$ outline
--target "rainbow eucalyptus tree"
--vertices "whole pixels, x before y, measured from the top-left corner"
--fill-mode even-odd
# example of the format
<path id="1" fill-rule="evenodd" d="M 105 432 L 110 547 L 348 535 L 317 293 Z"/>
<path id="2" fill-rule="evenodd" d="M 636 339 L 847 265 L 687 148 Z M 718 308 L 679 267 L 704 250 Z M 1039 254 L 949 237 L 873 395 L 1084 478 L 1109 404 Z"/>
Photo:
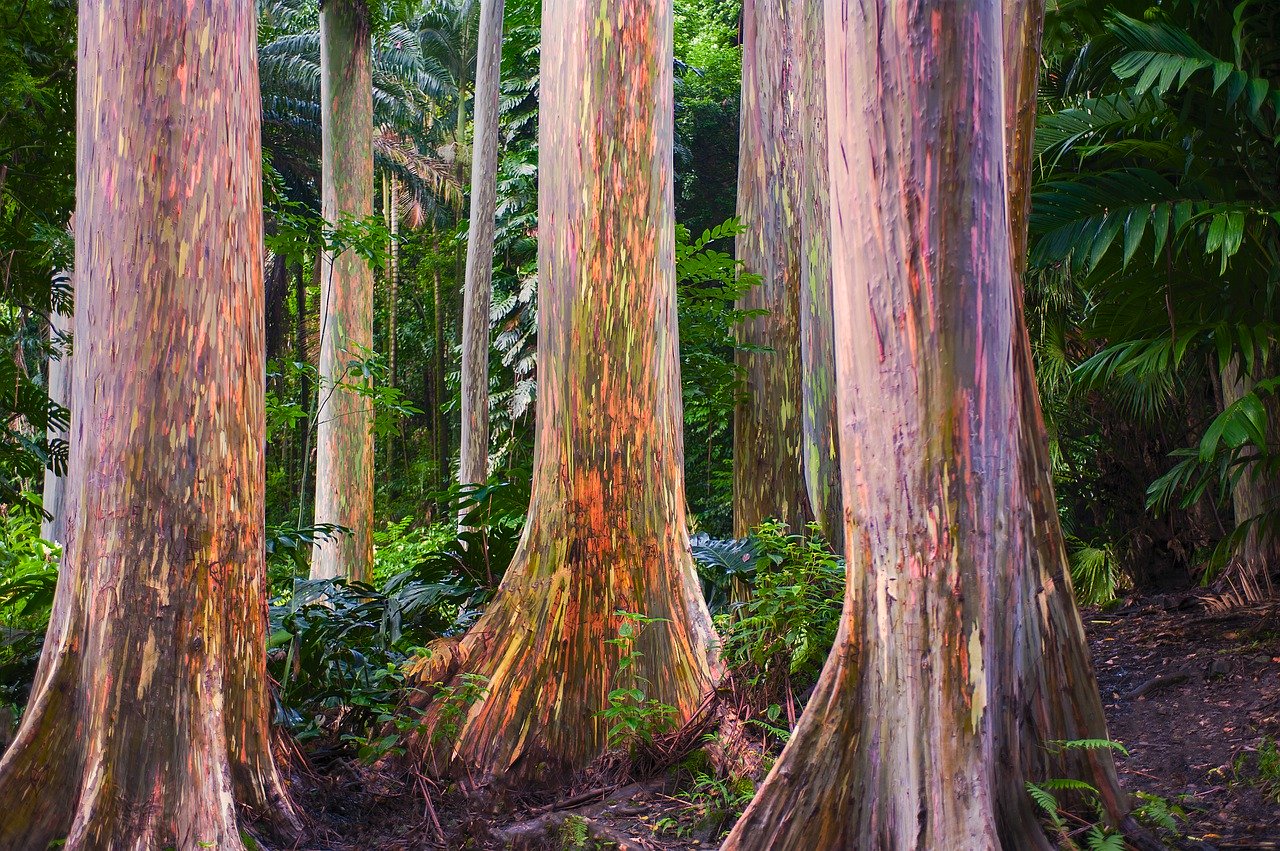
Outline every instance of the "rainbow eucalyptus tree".
<path id="1" fill-rule="evenodd" d="M 0 848 L 43 851 L 56 841 L 65 849 L 241 848 L 237 804 L 288 828 L 297 824 L 271 756 L 265 662 L 263 235 L 255 4 L 250 1 L 192 3 L 174 0 L 114 0 L 81 4 L 79 47 L 75 345 L 66 551 L 44 649 L 20 729 L 0 764 Z"/>
<path id="2" fill-rule="evenodd" d="M 827 0 L 829 162 L 832 209 L 833 278 L 848 582 L 843 621 L 832 654 L 791 741 L 725 845 L 725 849 L 960 848 L 1050 849 L 1023 786 L 1026 780 L 1071 776 L 1093 782 L 1113 817 L 1125 810 L 1105 750 L 1074 761 L 1052 758 L 1046 741 L 1106 736 L 1100 701 L 1070 589 L 1043 448 L 1045 435 L 1021 359 L 1028 347 L 1012 271 L 1005 175 L 1001 4 L 993 0 L 886 0 L 850 6 Z"/>
<path id="3" fill-rule="evenodd" d="M 62 543 L 65 536 L 65 517 L 66 475 L 57 475 L 53 469 L 47 469 L 44 476 L 42 498 L 42 506 L 46 516 L 41 525 L 41 537 L 46 541 Z M 46 385 L 50 402 L 67 407 L 70 401 L 71 349 L 65 346 L 59 356 L 49 358 Z M 64 342 L 71 337 L 73 329 L 71 315 L 54 310 L 50 318 L 50 335 L 52 343 Z M 65 431 L 50 426 L 48 437 L 50 441 L 57 439 L 66 440 L 68 435 Z M 67 273 L 60 273 L 54 277 L 56 281 Z M 61 280 L 71 281 L 68 275 Z"/>
<path id="4" fill-rule="evenodd" d="M 447 737 L 427 733 L 416 745 L 456 774 L 481 779 L 560 781 L 606 749 L 609 722 L 599 716 L 615 687 L 636 685 L 651 699 L 673 707 L 676 724 L 689 717 L 712 682 L 712 625 L 698 586 L 687 540 L 682 470 L 682 420 L 675 300 L 671 5 L 660 0 L 624 0 L 604 6 L 584 0 L 546 0 L 543 9 L 541 63 L 537 431 L 531 505 L 520 547 L 486 613 L 451 652 L 440 651 L 422 675 L 429 682 L 477 678 L 485 690 Z M 663 619 L 642 630 L 631 649 L 610 643 L 621 632 L 620 610 Z M 623 671 L 620 659 L 633 653 L 635 664 Z"/>
<path id="5" fill-rule="evenodd" d="M 740 309 L 764 312 L 741 323 L 739 338 L 748 349 L 738 352 L 738 361 L 745 371 L 745 394 L 734 413 L 733 509 L 735 534 L 742 535 L 765 519 L 778 518 L 797 531 L 812 518 L 802 461 L 804 394 L 801 351 L 801 246 L 799 222 L 800 183 L 797 159 L 800 153 L 795 77 L 797 65 L 792 26 L 800 3 L 745 0 L 743 8 L 742 88 L 737 213 L 746 229 L 737 237 L 736 253 L 746 272 L 760 275 L 760 282 L 739 300 Z"/>
<path id="6" fill-rule="evenodd" d="M 373 459 L 373 407 L 355 384 L 366 379 L 350 374 L 350 363 L 366 359 L 372 348 L 373 281 L 371 265 L 353 249 L 323 254 L 320 300 L 319 402 L 317 407 L 315 523 L 343 525 L 349 533 L 316 542 L 311 565 L 312 578 L 344 577 L 368 581 L 372 571 Z M 373 212 L 373 119 L 371 65 L 370 14 L 366 0 L 325 0 L 320 13 L 322 150 L 322 213 L 329 227 L 337 227 L 345 219 L 363 219 Z"/>
<path id="7" fill-rule="evenodd" d="M 459 482 L 463 484 L 484 482 L 488 475 L 490 314 L 497 186 L 499 95 L 504 0 L 481 0 L 475 90 L 474 134 L 471 180 L 471 204 L 465 270 L 462 316 L 462 354 L 461 371 L 462 397 Z"/>
<path id="8" fill-rule="evenodd" d="M 810 505 L 823 533 L 837 552 L 843 551 L 843 504 L 841 494 L 835 384 L 834 325 L 831 284 L 830 208 L 827 151 L 824 11 L 823 0 L 793 0 L 788 4 L 795 47 L 795 86 L 798 109 L 798 202 L 800 249 L 799 307 L 803 440 L 802 445 L 803 471 Z"/>

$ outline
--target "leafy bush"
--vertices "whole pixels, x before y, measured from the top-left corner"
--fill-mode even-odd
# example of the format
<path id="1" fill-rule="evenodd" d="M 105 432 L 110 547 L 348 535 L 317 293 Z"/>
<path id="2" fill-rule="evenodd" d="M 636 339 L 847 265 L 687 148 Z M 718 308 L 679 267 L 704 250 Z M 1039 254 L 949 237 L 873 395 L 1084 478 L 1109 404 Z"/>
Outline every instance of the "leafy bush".
<path id="1" fill-rule="evenodd" d="M 793 707 L 797 695 L 815 682 L 834 641 L 844 598 L 845 569 L 843 560 L 832 553 L 813 525 L 806 534 L 789 535 L 782 523 L 772 522 L 760 525 L 745 542 L 715 542 L 700 538 L 695 551 L 705 582 L 718 600 L 730 592 L 733 581 L 740 581 L 748 591 L 746 600 L 732 604 L 716 618 L 723 638 L 722 653 L 727 664 L 768 704 L 779 703 Z"/>
<path id="2" fill-rule="evenodd" d="M 0 704 L 18 710 L 23 705 L 34 674 L 54 598 L 60 547 L 40 538 L 40 519 L 33 509 L 24 507 L 35 500 L 31 498 L 13 506 L 0 505 Z"/>

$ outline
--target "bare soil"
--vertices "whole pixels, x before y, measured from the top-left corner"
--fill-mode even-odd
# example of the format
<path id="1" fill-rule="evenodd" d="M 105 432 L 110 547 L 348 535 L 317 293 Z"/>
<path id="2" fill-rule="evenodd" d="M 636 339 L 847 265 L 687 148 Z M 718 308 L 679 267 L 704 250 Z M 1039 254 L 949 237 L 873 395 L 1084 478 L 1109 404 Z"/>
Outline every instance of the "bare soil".
<path id="1" fill-rule="evenodd" d="M 1201 597 L 1183 594 L 1139 600 L 1115 611 L 1086 610 L 1084 617 L 1112 736 L 1129 750 L 1116 759 L 1126 790 L 1160 796 L 1184 812 L 1178 838 L 1170 838 L 1171 848 L 1199 851 L 1261 851 L 1280 848 L 1280 778 L 1270 785 L 1258 772 L 1258 749 L 1280 740 L 1280 606 L 1211 612 Z M 462 794 L 456 786 L 434 785 L 419 779 L 399 781 L 350 761 L 316 753 L 295 784 L 295 794 L 312 824 L 308 836 L 293 847 L 310 851 L 454 849 L 541 849 L 612 848 L 660 851 L 715 848 L 733 820 L 713 799 L 688 800 L 694 769 L 668 772 L 665 776 L 587 797 L 528 790 L 519 798 L 479 800 Z"/>

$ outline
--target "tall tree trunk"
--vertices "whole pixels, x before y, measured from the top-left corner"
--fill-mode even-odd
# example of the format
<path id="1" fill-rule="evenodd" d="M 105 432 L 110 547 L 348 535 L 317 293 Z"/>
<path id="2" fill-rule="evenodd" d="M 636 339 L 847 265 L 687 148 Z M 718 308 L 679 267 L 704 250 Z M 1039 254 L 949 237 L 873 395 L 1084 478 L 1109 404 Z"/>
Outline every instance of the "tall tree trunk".
<path id="1" fill-rule="evenodd" d="M 1269 596 L 1274 592 L 1271 575 L 1280 564 L 1280 537 L 1273 528 L 1254 522 L 1235 551 L 1225 579 L 1242 602 L 1253 602 Z M 1267 513 L 1280 509 L 1280 484 L 1272 474 L 1249 464 L 1232 488 L 1232 501 L 1236 526 L 1252 521 Z M 1238 401 L 1256 386 L 1256 377 L 1249 375 L 1237 355 L 1220 375 L 1224 409 Z M 1262 398 L 1268 417 L 1267 438 L 1273 453 L 1280 444 L 1280 407 L 1274 395 L 1263 394 Z"/>
<path id="2" fill-rule="evenodd" d="M 437 464 L 437 489 L 442 492 L 449 486 L 449 467 L 447 426 L 444 415 L 444 405 L 446 390 L 446 353 L 447 343 L 445 336 L 443 290 L 439 265 L 433 263 L 433 356 L 434 366 L 432 377 L 434 402 L 432 408 L 432 432 L 435 442 L 435 453 Z"/>
<path id="3" fill-rule="evenodd" d="M 802 369 L 803 468 L 810 505 L 821 530 L 836 552 L 843 552 L 843 504 L 841 496 L 834 344 L 834 323 L 831 282 L 831 225 L 827 150 L 824 10 L 822 0 L 793 0 L 788 4 L 796 49 L 796 95 L 798 103 L 798 196 L 800 241 L 800 349 Z"/>
<path id="4" fill-rule="evenodd" d="M 75 342 L 67 548 L 41 662 L 17 738 L 0 763 L 0 848 L 43 850 L 58 839 L 65 849 L 242 848 L 235 805 L 288 826 L 297 825 L 271 757 L 265 660 L 263 243 L 255 6 L 251 1 L 193 4 L 161 0 L 82 3 L 79 54 Z"/>
<path id="5" fill-rule="evenodd" d="M 460 484 L 484 482 L 488 477 L 490 313 L 494 245 L 498 148 L 499 92 L 504 0 L 481 0 L 478 39 L 469 235 L 467 246 L 462 312 Z"/>
<path id="6" fill-rule="evenodd" d="M 997 758 L 1012 779 L 1083 778 L 1097 788 L 1107 816 L 1122 827 L 1131 844 L 1141 848 L 1162 847 L 1128 815 L 1130 802 L 1119 786 L 1110 750 L 1053 751 L 1044 742 L 1107 738 L 1106 722 L 1070 577 L 1069 563 L 1054 495 L 1052 469 L 1024 309 L 1022 276 L 1025 271 L 1037 96 L 1045 3 L 1041 0 L 1007 0 L 1003 3 L 1006 161 L 1013 324 L 1013 362 L 1019 410 L 1019 475 L 1029 510 L 1017 515 L 1015 533 L 1025 556 L 1010 563 L 1008 574 L 997 586 L 997 610 L 1006 614 L 995 619 L 1001 666 L 991 674 L 1005 692 L 997 730 Z M 1042 839 L 1034 846 L 1024 837 L 1038 836 L 1037 815 L 1026 806 L 1027 797 L 1019 782 L 1005 782 L 999 786 L 1001 836 L 1018 837 L 1030 847 L 1049 848 Z"/>
<path id="7" fill-rule="evenodd" d="M 350 362 L 365 359 L 372 348 L 373 277 L 369 264 L 350 248 L 336 256 L 325 252 L 321 288 L 320 390 L 317 415 L 315 523 L 342 525 L 349 533 L 316 542 L 311 563 L 311 578 L 343 577 L 361 581 L 370 579 L 372 564 L 373 464 L 372 403 L 349 386 L 362 379 L 347 375 Z M 371 51 L 369 12 L 365 0 L 325 0 L 321 13 L 322 198 L 324 219 L 333 228 L 345 217 L 361 219 L 372 214 L 373 188 Z"/>
<path id="8" fill-rule="evenodd" d="M 648 698 L 674 707 L 676 724 L 689 717 L 712 682 L 712 625 L 698 586 L 688 544 L 683 487 L 682 420 L 675 295 L 672 160 L 672 11 L 662 0 L 622 0 L 604 7 L 578 0 L 547 0 L 543 8 L 540 133 L 538 372 L 537 429 L 532 499 L 521 545 L 490 606 L 452 654 L 457 667 L 424 671 L 427 683 L 465 672 L 483 677 L 487 693 L 458 723 L 455 738 L 435 748 L 454 773 L 558 783 L 604 750 L 610 723 L 599 716 L 613 688 L 640 684 Z M 661 619 L 640 633 L 634 667 L 620 671 L 619 609 Z"/>
<path id="9" fill-rule="evenodd" d="M 284 255 L 274 255 L 267 269 L 265 288 L 265 310 L 266 358 L 269 363 L 279 357 L 284 346 L 287 331 L 286 320 L 286 311 L 290 279 L 290 268 Z"/>
<path id="10" fill-rule="evenodd" d="M 65 505 L 67 474 L 59 475 L 47 468 L 44 475 L 42 505 L 47 517 L 41 523 L 41 537 L 46 541 L 64 543 L 66 534 Z M 71 387 L 71 366 L 72 350 L 68 346 L 60 357 L 49 359 L 46 385 L 50 401 L 65 407 L 70 407 Z M 70 337 L 73 329 L 73 317 L 55 311 L 50 318 L 51 339 L 59 340 Z M 68 440 L 68 432 L 50 428 L 47 437 L 50 442 L 55 439 Z M 60 272 L 57 276 L 65 276 L 72 281 L 67 273 Z"/>
<path id="11" fill-rule="evenodd" d="M 398 339 L 399 255 L 399 222 L 400 214 L 398 201 L 399 185 L 395 177 L 391 176 L 389 180 L 388 202 L 389 206 L 388 221 L 390 240 L 388 255 L 388 340 L 387 344 L 388 358 L 388 376 L 389 386 L 396 387 L 398 380 Z"/>
<path id="12" fill-rule="evenodd" d="M 1042 476 L 1043 432 L 1026 427 L 1022 376 L 1014 362 L 1022 342 L 1010 265 L 1003 137 L 1001 6 L 994 0 L 958 4 L 943 0 L 882 1 L 849 7 L 827 0 L 828 106 L 837 364 L 848 574 L 844 616 L 834 650 L 791 741 L 724 848 L 1049 849 L 1023 785 L 1047 759 L 1028 760 L 1047 740 L 1105 726 L 1074 603 L 1067 623 L 1041 613 L 1061 601 L 1048 562 L 1062 554 L 1060 532 Z M 1111 770 L 1108 757 L 1094 756 L 1103 776 Z M 1083 669 L 1064 668 L 1063 659 L 1083 660 Z"/>
<path id="13" fill-rule="evenodd" d="M 738 215 L 746 229 L 737 239 L 737 256 L 747 272 L 760 275 L 762 281 L 739 300 L 740 309 L 769 311 L 742 323 L 739 334 L 743 344 L 769 350 L 738 352 L 738 361 L 746 369 L 746 394 L 735 411 L 733 493 L 734 531 L 741 536 L 766 519 L 779 518 L 797 532 L 812 518 L 802 464 L 803 398 L 800 332 L 800 229 L 797 221 L 799 188 L 798 171 L 793 161 L 799 151 L 795 94 L 795 58 L 789 22 L 793 15 L 789 4 L 764 0 L 745 0 L 738 200 Z"/>

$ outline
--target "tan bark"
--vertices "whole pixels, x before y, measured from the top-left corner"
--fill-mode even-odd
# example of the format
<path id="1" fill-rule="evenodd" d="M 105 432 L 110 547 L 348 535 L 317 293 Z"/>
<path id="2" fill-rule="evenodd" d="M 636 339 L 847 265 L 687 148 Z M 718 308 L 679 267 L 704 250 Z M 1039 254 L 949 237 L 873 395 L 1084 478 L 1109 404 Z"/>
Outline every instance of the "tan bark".
<path id="1" fill-rule="evenodd" d="M 65 500 L 67 475 L 57 476 L 52 470 L 46 470 L 43 484 L 42 507 L 47 516 L 41 523 L 41 537 L 47 541 L 61 543 L 65 540 Z M 49 359 L 46 385 L 50 401 L 66 407 L 70 405 L 71 377 L 70 363 L 72 354 L 69 348 L 60 357 Z M 73 317 L 55 311 L 50 318 L 51 337 L 60 339 L 71 334 L 73 327 Z M 47 437 L 50 441 L 57 439 L 68 440 L 68 432 L 50 428 Z"/>
<path id="2" fill-rule="evenodd" d="M 504 0 L 481 0 L 475 90 L 474 142 L 471 178 L 471 202 L 462 311 L 461 428 L 459 482 L 463 484 L 484 482 L 488 477 L 490 315 L 494 246 L 498 144 L 499 92 Z"/>
<path id="3" fill-rule="evenodd" d="M 193 6 L 171 0 L 115 0 L 80 4 L 76 254 L 78 272 L 66 552 L 40 665 L 17 738 L 0 763 L 0 848 L 43 851 L 56 839 L 67 849 L 241 848 L 236 804 L 289 828 L 297 823 L 271 758 L 265 661 L 263 236 L 255 6 L 247 0 Z"/>
<path id="4" fill-rule="evenodd" d="M 317 409 L 315 523 L 344 526 L 350 532 L 315 542 L 311 566 L 311 578 L 343 577 L 367 582 L 372 572 L 373 464 L 372 402 L 350 387 L 363 379 L 347 375 L 350 363 L 366 359 L 372 349 L 373 280 L 370 265 L 351 248 L 336 256 L 326 251 L 321 268 L 319 394 Z M 322 208 L 326 223 L 333 228 L 344 218 L 360 220 L 372 214 L 373 190 L 371 47 L 367 0 L 325 0 L 321 12 Z"/>

